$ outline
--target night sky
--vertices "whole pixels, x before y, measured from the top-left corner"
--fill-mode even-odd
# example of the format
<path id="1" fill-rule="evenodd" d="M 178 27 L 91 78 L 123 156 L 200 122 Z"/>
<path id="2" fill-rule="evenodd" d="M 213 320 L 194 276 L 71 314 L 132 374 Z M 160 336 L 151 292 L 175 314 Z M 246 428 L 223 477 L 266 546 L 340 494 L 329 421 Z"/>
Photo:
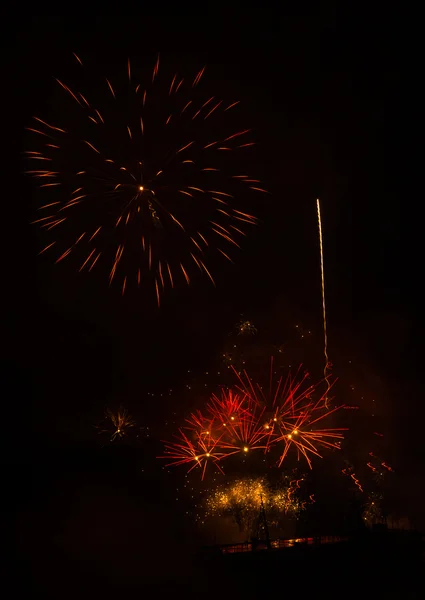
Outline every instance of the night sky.
<path id="1" fill-rule="evenodd" d="M 13 264 L 6 290 L 13 297 L 5 364 L 12 381 L 5 402 L 13 405 L 14 420 L 9 453 L 15 469 L 30 472 L 49 461 L 48 473 L 61 469 L 60 452 L 79 452 L 83 446 L 98 443 L 93 428 L 106 406 L 121 404 L 154 423 L 170 414 L 170 401 L 160 398 L 170 388 L 182 391 L 190 373 L 199 375 L 214 367 L 230 333 L 242 315 L 275 335 L 298 322 L 314 333 L 318 350 L 311 369 L 322 369 L 320 270 L 315 200 L 320 196 L 323 222 L 330 357 L 341 377 L 350 378 L 348 360 L 355 362 L 357 382 L 363 390 L 372 385 L 379 396 L 379 412 L 391 437 L 388 445 L 404 486 L 412 490 L 405 495 L 417 519 L 419 511 L 415 498 L 422 484 L 418 474 L 422 463 L 418 433 L 424 415 L 416 316 L 420 304 L 411 283 L 420 277 L 412 227 L 405 216 L 417 199 L 411 197 L 409 172 L 417 149 L 406 108 L 403 62 L 396 15 L 373 15 L 330 7 L 300 15 L 294 11 L 278 17 L 273 10 L 245 8 L 240 16 L 116 16 L 27 17 L 11 26 L 10 57 L 17 176 L 8 191 L 13 217 L 6 226 L 13 232 L 13 242 L 6 255 Z M 201 68 L 205 63 L 217 88 L 230 88 L 240 95 L 246 117 L 255 129 L 257 169 L 271 194 L 258 200 L 259 227 L 246 239 L 235 265 L 211 265 L 218 286 L 214 289 L 205 278 L 165 296 L 161 309 L 135 290 L 123 297 L 98 275 L 81 276 L 65 262 L 55 266 L 47 256 L 36 258 L 44 239 L 30 222 L 35 214 L 34 185 L 24 174 L 23 153 L 27 146 L 26 127 L 33 113 L 41 113 L 53 83 L 72 53 L 104 57 L 105 63 L 125 63 L 128 55 L 149 66 L 159 50 L 164 61 Z M 27 495 L 22 484 L 17 494 L 21 501 Z M 178 411 L 185 411 L 180 391 Z"/>

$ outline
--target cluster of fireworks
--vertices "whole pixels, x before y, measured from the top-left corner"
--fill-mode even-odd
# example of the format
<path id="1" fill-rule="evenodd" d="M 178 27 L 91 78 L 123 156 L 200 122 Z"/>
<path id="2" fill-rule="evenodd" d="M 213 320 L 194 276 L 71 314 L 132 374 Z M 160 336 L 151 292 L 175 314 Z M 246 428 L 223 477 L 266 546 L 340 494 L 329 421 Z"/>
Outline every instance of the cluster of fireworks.
<path id="1" fill-rule="evenodd" d="M 104 265 L 110 285 L 117 281 L 123 295 L 129 287 L 142 287 L 147 278 L 159 305 L 162 292 L 181 283 L 189 285 L 196 270 L 215 282 L 207 263 L 215 254 L 233 263 L 231 253 L 258 221 L 245 206 L 248 194 L 267 193 L 260 180 L 249 174 L 245 164 L 254 143 L 251 130 L 240 123 L 237 114 L 240 101 L 201 92 L 205 66 L 192 78 L 160 68 L 159 56 L 146 79 L 128 61 L 122 75 L 94 78 L 85 71 L 81 58 L 74 54 L 78 71 L 71 86 L 57 79 L 62 96 L 58 116 L 35 117 L 29 130 L 36 143 L 25 153 L 31 166 L 28 171 L 47 195 L 34 222 L 52 236 L 39 254 L 52 253 L 56 264 L 71 256 L 79 273 Z M 308 374 L 301 371 L 273 382 L 273 359 L 268 386 L 255 383 L 245 370 L 237 371 L 236 365 L 244 369 L 245 360 L 237 361 L 234 349 L 222 353 L 223 363 L 235 373 L 236 384 L 210 396 L 205 406 L 189 415 L 163 451 L 168 466 L 186 466 L 188 471 L 198 470 L 203 481 L 208 468 L 223 473 L 227 466 L 234 467 L 238 458 L 253 465 L 258 458 L 264 474 L 264 466 L 284 468 L 292 457 L 312 468 L 313 458 L 321 458 L 323 451 L 340 449 L 345 429 L 329 427 L 328 418 L 342 407 L 331 405 L 331 364 L 328 353 L 328 343 L 321 206 L 318 198 L 316 202 L 319 237 L 324 353 L 323 382 L 310 384 Z M 270 524 L 278 523 L 284 514 L 295 516 L 306 507 L 296 495 L 301 479 L 284 480 L 272 487 L 266 478 L 239 477 L 210 490 L 206 502 L 206 516 L 232 517 L 241 530 L 253 531 L 263 510 Z M 113 443 L 140 430 L 125 408 L 107 412 L 99 431 Z M 364 473 L 359 476 L 350 464 L 342 470 L 357 491 L 368 496 L 362 516 L 367 525 L 382 521 L 381 494 L 363 489 Z M 378 482 L 393 468 L 372 452 L 368 452 L 366 472 Z M 235 328 L 236 335 L 247 338 L 258 335 L 253 321 L 242 318 Z M 312 334 L 296 325 L 300 339 Z"/>
<path id="2" fill-rule="evenodd" d="M 37 180 L 48 196 L 39 210 L 41 215 L 34 220 L 45 232 L 59 233 L 39 253 L 53 252 L 56 263 L 76 254 L 76 269 L 91 271 L 97 264 L 106 264 L 110 284 L 118 278 L 123 295 L 128 285 L 141 286 L 144 276 L 150 277 L 159 304 L 161 291 L 180 282 L 190 284 L 193 268 L 205 274 L 215 283 L 206 263 L 207 257 L 218 255 L 233 263 L 230 250 L 238 248 L 248 229 L 258 222 L 244 207 L 248 193 L 266 193 L 260 181 L 246 172 L 246 153 L 254 145 L 249 128 L 242 128 L 232 114 L 238 110 L 239 101 L 201 93 L 205 66 L 193 77 L 184 77 L 176 73 L 161 72 L 159 55 L 151 74 L 140 81 L 141 74 L 128 62 L 122 76 L 99 78 L 98 73 L 88 80 L 81 58 L 75 55 L 77 69 L 72 86 L 56 79 L 70 105 L 60 112 L 53 124 L 49 118 L 34 117 L 33 125 L 27 128 L 35 137 L 36 144 L 26 154 L 32 166 L 27 172 Z"/>
<path id="3" fill-rule="evenodd" d="M 253 532 L 263 511 L 267 514 L 267 521 L 269 525 L 277 525 L 284 516 L 297 516 L 305 507 L 305 502 L 301 502 L 297 497 L 296 492 L 300 485 L 300 480 L 293 480 L 289 482 L 282 482 L 272 487 L 265 478 L 257 478 L 245 477 L 217 487 L 206 499 L 206 506 L 205 517 L 230 517 L 238 526 L 241 531 Z"/>
<path id="4" fill-rule="evenodd" d="M 328 394 L 319 392 L 320 384 L 307 384 L 308 373 L 301 374 L 299 369 L 295 376 L 289 375 L 286 380 L 281 377 L 274 386 L 271 378 L 268 394 L 259 384 L 255 384 L 246 372 L 240 374 L 234 369 L 238 384 L 232 389 L 223 389 L 220 395 L 212 394 L 203 411 L 199 410 L 191 414 L 177 433 L 173 442 L 165 442 L 164 458 L 169 460 L 168 465 L 186 465 L 189 471 L 199 469 L 203 480 L 208 466 L 224 472 L 225 463 L 238 456 L 245 458 L 253 453 L 259 454 L 271 465 L 282 466 L 292 453 L 299 460 L 303 459 L 311 470 L 313 457 L 322 457 L 321 450 L 340 449 L 344 429 L 324 427 L 327 418 L 341 407 L 327 409 Z"/>

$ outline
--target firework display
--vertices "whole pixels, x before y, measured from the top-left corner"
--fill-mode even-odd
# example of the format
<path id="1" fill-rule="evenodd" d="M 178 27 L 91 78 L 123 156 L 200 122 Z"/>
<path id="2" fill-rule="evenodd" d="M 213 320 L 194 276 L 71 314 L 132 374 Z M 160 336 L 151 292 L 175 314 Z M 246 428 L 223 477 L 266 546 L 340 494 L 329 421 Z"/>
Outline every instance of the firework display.
<path id="1" fill-rule="evenodd" d="M 394 229 L 380 206 L 369 215 L 367 201 L 352 190 L 368 190 L 367 177 L 338 199 L 339 189 L 356 171 L 333 159 L 334 145 L 327 143 L 318 124 L 332 113 L 331 132 L 344 124 L 346 109 L 339 97 L 310 111 L 315 93 L 341 86 L 314 75 L 293 97 L 283 98 L 276 60 L 257 60 L 232 43 L 202 49 L 185 45 L 183 30 L 174 24 L 172 38 L 160 22 L 149 38 L 141 31 L 119 45 L 116 24 L 107 18 L 85 26 L 72 53 L 72 26 L 62 40 L 54 27 L 28 62 L 32 75 L 14 69 L 20 84 L 22 137 L 23 218 L 32 228 L 22 247 L 37 256 L 34 306 L 20 301 L 19 325 L 10 354 L 20 357 L 21 329 L 35 336 L 17 371 L 35 373 L 41 401 L 36 420 L 44 462 L 38 487 L 73 496 L 52 517 L 63 516 L 66 534 L 77 526 L 100 557 L 89 557 L 100 577 L 105 561 L 118 585 L 135 586 L 132 571 L 150 570 L 149 556 L 157 566 L 149 581 L 157 589 L 156 571 L 162 572 L 167 592 L 192 586 L 194 593 L 220 594 L 226 587 L 238 595 L 242 578 L 259 582 L 250 592 L 267 593 L 279 562 L 301 566 L 307 577 L 312 563 L 317 573 L 310 585 L 320 585 L 319 573 L 348 564 L 347 573 L 363 573 L 393 533 L 384 532 L 381 546 L 362 549 L 392 523 L 411 522 L 415 528 L 421 519 L 417 452 L 407 446 L 418 437 L 410 426 L 416 396 L 408 379 L 416 373 L 396 357 L 411 341 L 411 320 L 397 313 L 390 259 L 379 272 L 382 256 L 393 256 Z M 59 541 L 71 556 L 82 545 L 61 535 Z M 348 542 L 322 552 L 323 538 L 338 537 Z M 338 137 L 352 139 L 356 113 Z M 158 54 L 157 36 L 167 37 L 169 51 Z M 363 138 L 356 136 L 349 153 L 358 155 Z M 291 72 L 287 83 L 291 89 L 303 79 Z M 100 527 L 90 526 L 96 513 L 106 516 Z M 212 589 L 207 586 L 212 571 L 219 573 Z M 52 488 L 49 475 L 63 470 Z M 49 450 L 57 447 L 61 454 L 50 461 Z M 288 592 L 283 569 L 278 582 Z M 303 49 L 293 65 L 304 65 Z M 87 514 L 79 509 L 86 494 Z"/>
<path id="2" fill-rule="evenodd" d="M 383 522 L 383 516 L 381 504 L 383 499 L 382 495 L 373 491 L 368 497 L 366 502 L 364 506 L 363 515 L 363 519 L 368 526 Z"/>
<path id="3" fill-rule="evenodd" d="M 261 328 L 253 344 L 249 335 L 239 339 L 239 322 L 233 329 L 218 357 L 217 372 L 205 372 L 206 378 L 191 379 L 187 386 L 196 408 L 193 412 L 176 420 L 162 454 L 166 471 L 175 466 L 187 471 L 183 486 L 190 502 L 196 503 L 192 513 L 196 521 L 202 520 L 202 507 L 206 497 L 237 480 L 256 477 L 274 482 L 294 468 L 309 468 L 305 486 L 323 507 L 328 501 L 325 494 L 318 493 L 323 467 L 318 462 L 319 458 L 328 457 L 329 473 L 333 473 L 342 501 L 350 504 L 351 523 L 358 522 L 371 493 L 385 497 L 386 504 L 390 505 L 390 480 L 383 489 L 384 476 L 394 469 L 382 458 L 388 450 L 382 447 L 383 436 L 377 424 L 370 425 L 368 411 L 358 406 L 365 401 L 351 383 L 352 367 L 350 361 L 347 372 L 340 370 L 343 379 L 314 381 L 302 366 L 291 371 L 295 356 L 309 353 L 314 338 L 313 331 L 299 323 L 286 328 L 284 345 Z M 263 357 L 274 351 L 268 365 Z M 343 400 L 340 406 L 333 397 L 334 394 Z M 315 509 L 308 507 L 308 514 L 313 514 Z M 272 519 L 267 509 L 267 523 Z M 370 406 L 374 415 L 374 399 Z M 329 522 L 334 518 L 329 510 Z M 320 364 L 316 370 L 320 376 Z"/>
<path id="4" fill-rule="evenodd" d="M 322 422 L 339 408 L 326 409 L 326 397 L 319 390 L 320 384 L 306 384 L 308 373 L 289 375 L 285 381 L 281 377 L 275 386 L 270 385 L 270 394 L 266 395 L 258 384 L 254 384 L 246 372 L 241 375 L 235 370 L 237 384 L 234 389 L 223 389 L 220 396 L 213 394 L 203 410 L 199 410 L 186 419 L 186 425 L 180 428 L 173 442 L 165 442 L 164 458 L 169 460 L 168 465 L 187 465 L 190 471 L 197 467 L 201 467 L 201 478 L 205 476 L 207 463 L 223 472 L 227 461 L 238 456 L 244 459 L 253 453 L 258 453 L 269 463 L 281 467 L 292 451 L 298 462 L 303 459 L 311 470 L 313 457 L 322 457 L 321 451 L 327 449 L 340 449 L 344 429 L 323 427 Z"/>
<path id="5" fill-rule="evenodd" d="M 257 329 L 253 323 L 249 320 L 241 320 L 237 325 L 237 331 L 238 335 L 254 335 L 257 333 Z"/>
<path id="6" fill-rule="evenodd" d="M 295 492 L 299 487 L 299 479 L 288 482 L 283 481 L 273 486 L 264 477 L 246 477 L 231 481 L 226 484 L 218 486 L 207 496 L 205 503 L 205 519 L 215 516 L 224 517 L 229 516 L 241 530 L 251 536 L 256 536 L 262 512 L 267 515 L 267 521 L 269 525 L 278 525 L 282 518 L 286 516 L 296 517 L 305 506 L 297 497 Z"/>
<path id="7" fill-rule="evenodd" d="M 250 194 L 267 193 L 260 181 L 247 173 L 250 151 L 254 143 L 250 129 L 243 126 L 238 115 L 239 100 L 202 92 L 205 66 L 192 77 L 166 71 L 158 56 L 150 73 L 144 74 L 129 60 L 119 73 L 101 76 L 98 69 L 94 74 L 85 67 L 81 58 L 74 54 L 77 71 L 70 85 L 57 78 L 58 88 L 61 94 L 58 114 L 34 118 L 29 130 L 34 139 L 32 148 L 25 153 L 31 165 L 27 172 L 37 180 L 46 195 L 34 221 L 51 237 L 40 253 L 50 252 L 56 263 L 73 256 L 77 271 L 90 271 L 96 266 L 105 265 L 110 285 L 116 282 L 123 294 L 131 286 L 144 286 L 148 280 L 159 304 L 162 291 L 181 283 L 190 284 L 195 270 L 204 274 L 215 283 L 206 261 L 215 254 L 233 263 L 231 254 L 257 220 L 244 206 Z"/>
<path id="8" fill-rule="evenodd" d="M 277 357 L 265 362 L 259 358 L 270 349 L 270 343 L 262 343 L 262 334 L 258 335 L 254 345 L 247 336 L 236 346 L 237 332 L 234 328 L 234 337 L 230 336 L 227 344 L 234 349 L 235 365 L 232 360 L 226 369 L 221 368 L 221 353 L 217 360 L 217 371 L 213 368 L 201 374 L 188 369 L 186 380 L 173 403 L 193 407 L 186 413 L 171 412 L 165 421 L 157 424 L 153 438 L 155 455 L 162 460 L 164 476 L 175 482 L 175 500 L 188 518 L 206 537 L 218 535 L 222 541 L 234 541 L 239 535 L 230 524 L 235 523 L 242 533 L 253 539 L 269 539 L 270 533 L 266 528 L 273 528 L 273 536 L 288 535 L 294 528 L 298 531 L 316 514 L 319 506 L 322 520 L 349 528 L 361 522 L 369 528 L 382 521 L 383 510 L 391 516 L 391 489 L 384 476 L 392 473 L 393 469 L 385 458 L 384 437 L 376 420 L 366 428 L 368 413 L 354 402 L 365 400 L 353 386 L 337 380 L 329 387 L 324 379 L 314 382 L 302 366 L 288 374 L 291 348 L 286 344 L 279 346 Z M 125 437 L 134 425 L 127 412 L 122 409 L 116 413 L 109 412 L 107 424 L 103 429 L 112 443 Z M 329 499 L 321 486 L 328 475 L 343 503 L 347 503 L 348 521 L 341 524 L 328 506 Z M 304 347 L 313 333 L 299 324 L 292 327 L 297 341 Z M 329 393 L 329 388 L 348 403 L 338 406 Z M 318 458 L 328 458 L 326 467 L 319 465 Z M 163 451 L 159 453 L 156 444 L 163 438 Z M 343 428 L 339 424 L 350 424 L 350 430 Z M 251 367 L 245 370 L 246 360 Z M 377 407 L 373 398 L 372 407 Z"/>
<path id="9" fill-rule="evenodd" d="M 111 442 L 121 439 L 129 433 L 129 430 L 135 427 L 136 423 L 125 408 L 121 407 L 115 411 L 108 409 L 106 411 L 104 420 L 100 427 L 100 433 L 108 435 Z"/>

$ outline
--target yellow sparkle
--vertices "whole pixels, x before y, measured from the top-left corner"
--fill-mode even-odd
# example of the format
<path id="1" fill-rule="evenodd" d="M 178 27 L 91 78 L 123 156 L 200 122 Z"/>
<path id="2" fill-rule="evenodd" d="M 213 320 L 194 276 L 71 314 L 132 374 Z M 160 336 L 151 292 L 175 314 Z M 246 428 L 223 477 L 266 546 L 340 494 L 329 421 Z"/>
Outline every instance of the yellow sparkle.
<path id="1" fill-rule="evenodd" d="M 139 191 L 143 191 L 144 190 L 144 186 L 139 186 Z"/>
<path id="2" fill-rule="evenodd" d="M 248 452 L 249 448 L 246 446 L 244 446 L 243 450 L 245 453 Z"/>

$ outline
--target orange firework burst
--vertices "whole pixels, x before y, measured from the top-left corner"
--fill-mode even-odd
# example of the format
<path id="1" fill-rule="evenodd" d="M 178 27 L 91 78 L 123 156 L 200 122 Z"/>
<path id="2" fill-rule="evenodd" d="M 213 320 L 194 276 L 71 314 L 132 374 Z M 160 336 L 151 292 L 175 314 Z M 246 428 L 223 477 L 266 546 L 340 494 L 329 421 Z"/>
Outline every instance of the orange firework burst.
<path id="1" fill-rule="evenodd" d="M 104 422 L 99 428 L 101 433 L 107 433 L 110 437 L 111 442 L 122 438 L 127 435 L 129 430 L 135 426 L 135 422 L 131 416 L 130 416 L 125 408 L 121 407 L 118 410 L 114 411 L 107 409 Z"/>
<path id="2" fill-rule="evenodd" d="M 205 261 L 216 254 L 232 262 L 231 249 L 240 248 L 240 240 L 257 220 L 238 199 L 250 193 L 265 193 L 258 180 L 249 176 L 243 167 L 252 144 L 251 130 L 240 126 L 236 117 L 240 102 L 202 93 L 205 66 L 192 78 L 175 73 L 161 73 L 159 55 L 152 72 L 139 83 L 141 73 L 128 62 L 119 74 L 101 79 L 87 74 L 80 58 L 74 54 L 78 71 L 71 86 L 57 79 L 60 95 L 57 101 L 58 114 L 43 118 L 36 117 L 28 129 L 34 137 L 35 145 L 26 154 L 31 166 L 27 172 L 37 180 L 47 196 L 33 222 L 54 236 L 39 253 L 52 252 L 56 263 L 74 255 L 77 271 L 90 271 L 96 266 L 105 265 L 110 285 L 117 282 L 122 294 L 132 286 L 141 286 L 147 277 L 152 285 L 158 304 L 163 290 L 180 282 L 190 284 L 194 271 L 199 271 L 215 282 Z"/>
<path id="3" fill-rule="evenodd" d="M 220 438 L 216 439 L 211 435 L 201 436 L 197 438 L 195 442 L 191 441 L 183 429 L 179 429 L 179 434 L 176 438 L 176 442 L 165 442 L 165 456 L 159 457 L 171 460 L 166 466 L 189 465 L 189 472 L 198 467 L 202 469 L 202 479 L 204 478 L 207 466 L 212 463 L 221 473 L 222 470 L 218 462 L 224 455 L 218 446 Z"/>
<path id="4" fill-rule="evenodd" d="M 316 416 L 318 410 L 324 408 L 327 396 L 327 391 L 326 396 L 322 396 L 312 407 L 306 408 L 297 415 L 295 422 L 289 424 L 282 421 L 278 424 L 278 431 L 274 443 L 283 442 L 284 448 L 279 460 L 279 466 L 283 461 L 291 447 L 295 447 L 299 459 L 302 454 L 310 468 L 312 468 L 311 455 L 322 457 L 317 447 L 340 449 L 340 442 L 344 437 L 342 433 L 343 429 L 313 428 L 313 425 L 326 418 L 337 409 L 322 412 L 319 416 Z"/>

